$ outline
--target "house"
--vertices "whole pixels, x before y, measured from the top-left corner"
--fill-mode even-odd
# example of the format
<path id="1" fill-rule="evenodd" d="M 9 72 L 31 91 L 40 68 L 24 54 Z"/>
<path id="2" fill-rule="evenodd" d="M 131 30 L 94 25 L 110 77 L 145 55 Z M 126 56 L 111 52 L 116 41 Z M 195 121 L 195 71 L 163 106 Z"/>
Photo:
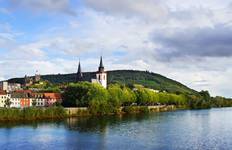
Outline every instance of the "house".
<path id="1" fill-rule="evenodd" d="M 6 107 L 5 102 L 6 100 L 10 98 L 10 95 L 5 92 L 7 91 L 0 90 L 0 107 Z"/>
<path id="2" fill-rule="evenodd" d="M 21 84 L 17 83 L 8 83 L 7 93 L 8 92 L 10 92 L 18 90 L 22 90 Z"/>
<path id="3" fill-rule="evenodd" d="M 17 108 L 21 108 L 30 107 L 31 105 L 30 94 L 33 92 L 29 90 L 17 90 L 19 91 L 12 92 L 11 95 L 11 103 L 10 107 Z"/>
<path id="4" fill-rule="evenodd" d="M 8 87 L 8 82 L 7 81 L 4 81 L 0 82 L 0 90 L 5 91 L 7 91 Z"/>
<path id="5" fill-rule="evenodd" d="M 46 101 L 46 106 L 49 106 L 47 107 L 51 106 L 57 102 L 60 103 L 62 102 L 62 98 L 60 93 L 44 93 L 44 98 Z"/>
<path id="6" fill-rule="evenodd" d="M 35 102 L 35 106 L 38 107 L 42 107 L 46 106 L 46 99 L 44 97 L 44 93 L 31 93 L 31 97 L 30 95 L 31 99 L 31 106 L 33 106 L 33 102 Z"/>
<path id="7" fill-rule="evenodd" d="M 0 82 L 0 90 L 4 90 L 5 91 L 10 92 L 18 90 L 21 90 L 21 84 L 17 83 L 8 83 L 7 81 L 4 81 Z"/>

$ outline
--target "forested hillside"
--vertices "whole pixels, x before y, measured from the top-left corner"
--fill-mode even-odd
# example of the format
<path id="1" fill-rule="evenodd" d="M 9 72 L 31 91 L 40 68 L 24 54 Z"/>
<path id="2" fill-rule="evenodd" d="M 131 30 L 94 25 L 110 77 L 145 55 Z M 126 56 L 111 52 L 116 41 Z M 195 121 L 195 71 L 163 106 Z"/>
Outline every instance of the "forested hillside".
<path id="1" fill-rule="evenodd" d="M 113 71 L 108 71 L 108 84 L 114 83 L 127 84 L 125 85 L 139 84 L 144 86 L 148 88 L 165 91 L 173 93 L 181 93 L 196 94 L 197 92 L 178 82 L 155 73 L 144 71 L 124 70 L 117 70 Z M 65 83 L 70 82 L 74 82 L 75 80 L 75 74 L 56 74 L 52 75 L 43 75 L 41 76 L 43 80 L 47 80 L 52 83 L 57 84 Z M 90 78 L 95 78 L 95 73 L 93 72 L 85 72 L 87 73 L 83 73 L 84 79 L 85 81 L 89 81 L 92 79 Z M 11 82 L 22 83 L 24 82 L 24 78 L 14 78 L 7 81 Z"/>

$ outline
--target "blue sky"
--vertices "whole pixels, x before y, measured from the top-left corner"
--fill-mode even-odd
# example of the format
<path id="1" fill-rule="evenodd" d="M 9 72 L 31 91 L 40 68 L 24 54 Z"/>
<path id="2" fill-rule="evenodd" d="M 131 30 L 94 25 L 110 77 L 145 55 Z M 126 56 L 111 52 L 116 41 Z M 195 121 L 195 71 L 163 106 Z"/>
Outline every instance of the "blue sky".
<path id="1" fill-rule="evenodd" d="M 158 0 L 75 0 L 0 0 L 0 72 L 0 79 L 2 80 L 14 77 L 20 77 L 26 75 L 33 75 L 37 69 L 42 74 L 69 73 L 76 72 L 78 60 L 80 57 L 82 64 L 83 71 L 96 71 L 100 55 L 104 55 L 104 62 L 107 70 L 118 69 L 128 69 L 149 70 L 179 81 L 197 90 L 209 90 L 212 95 L 220 95 L 232 97 L 231 77 L 232 53 L 232 3 L 227 0 L 222 1 L 214 0 L 196 0 L 192 1 L 180 0 L 168 0 L 164 1 Z"/>

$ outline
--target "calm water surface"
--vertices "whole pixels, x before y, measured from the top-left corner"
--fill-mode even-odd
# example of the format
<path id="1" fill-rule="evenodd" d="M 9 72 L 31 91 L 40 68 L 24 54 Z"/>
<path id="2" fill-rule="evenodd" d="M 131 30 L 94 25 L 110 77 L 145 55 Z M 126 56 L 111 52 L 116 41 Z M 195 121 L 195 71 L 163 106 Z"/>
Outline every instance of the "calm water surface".
<path id="1" fill-rule="evenodd" d="M 193 149 L 211 150 L 216 149 L 221 150 L 225 149 L 226 150 L 232 149 L 232 108 L 224 108 L 222 109 L 199 110 L 189 111 L 191 110 L 158 113 L 145 115 L 135 115 L 117 116 L 93 118 L 74 118 L 60 121 L 36 123 L 12 124 L 0 124 L 0 149 L 18 149 L 22 150 L 33 149 L 45 149 L 58 150 L 69 149 L 67 150 L 75 149 L 92 150 L 90 149 L 105 150 L 122 150 L 126 149 L 141 150 L 145 149 L 152 150 L 160 149 L 165 150 L 182 150 Z"/>

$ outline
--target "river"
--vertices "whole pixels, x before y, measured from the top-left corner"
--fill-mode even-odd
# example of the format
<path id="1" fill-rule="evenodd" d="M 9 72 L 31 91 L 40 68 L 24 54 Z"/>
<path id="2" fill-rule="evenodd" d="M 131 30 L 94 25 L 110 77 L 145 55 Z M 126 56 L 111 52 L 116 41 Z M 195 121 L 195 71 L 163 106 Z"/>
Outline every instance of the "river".
<path id="1" fill-rule="evenodd" d="M 10 149 L 31 150 L 40 149 L 61 150 L 65 149 L 70 150 L 75 149 L 82 150 L 90 150 L 94 149 L 101 150 L 145 150 L 143 149 L 154 150 L 158 149 L 165 150 L 202 150 L 210 150 L 214 149 L 223 150 L 232 149 L 232 108 L 224 108 L 220 109 L 198 110 L 185 110 L 170 112 L 166 112 L 146 114 L 101 117 L 75 118 L 68 119 L 57 121 L 22 123 L 0 123 L 0 149 Z"/>

